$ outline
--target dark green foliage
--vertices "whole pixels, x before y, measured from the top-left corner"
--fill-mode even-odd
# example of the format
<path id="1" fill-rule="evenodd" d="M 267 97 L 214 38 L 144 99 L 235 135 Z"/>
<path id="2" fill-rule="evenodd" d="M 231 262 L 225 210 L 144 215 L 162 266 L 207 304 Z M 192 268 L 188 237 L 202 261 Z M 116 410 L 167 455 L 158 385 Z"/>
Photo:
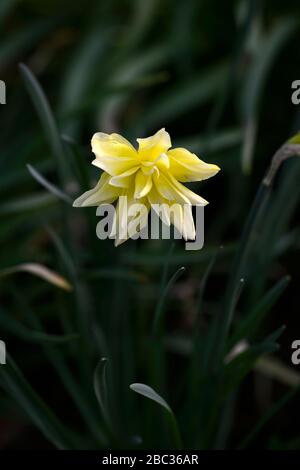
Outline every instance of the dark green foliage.
<path id="1" fill-rule="evenodd" d="M 60 449 L 141 448 L 171 448 L 200 449 L 244 447 L 300 448 L 299 432 L 295 426 L 286 437 L 279 427 L 286 424 L 279 412 L 284 404 L 289 414 L 299 412 L 296 400 L 292 412 L 287 403 L 299 390 L 294 384 L 265 374 L 273 392 L 263 413 L 256 384 L 264 372 L 256 367 L 263 355 L 279 359 L 290 369 L 291 342 L 299 337 L 299 233 L 298 222 L 300 162 L 297 157 L 282 163 L 271 185 L 264 185 L 264 175 L 276 150 L 300 129 L 300 113 L 290 100 L 292 80 L 300 79 L 298 5 L 289 10 L 279 2 L 237 1 L 206 1 L 138 0 L 75 2 L 24 0 L 20 2 L 0 1 L 0 76 L 7 84 L 7 105 L 1 105 L 0 210 L 0 339 L 5 341 L 9 355 L 7 366 L 0 366 L 0 408 L 2 417 L 23 427 L 29 419 L 45 438 L 36 447 L 50 445 Z M 168 130 L 175 145 L 184 146 L 222 169 L 211 181 L 192 186 L 211 203 L 205 211 L 205 247 L 199 252 L 185 251 L 182 241 L 129 241 L 115 249 L 112 241 L 97 240 L 95 209 L 74 209 L 71 202 L 99 179 L 99 172 L 91 164 L 90 140 L 94 131 L 117 132 L 132 140 L 152 134 L 163 126 Z M 51 269 L 58 282 L 18 269 L 25 263 L 37 263 Z M 8 447 L 18 446 L 12 437 Z M 267 425 L 272 418 L 274 431 Z"/>

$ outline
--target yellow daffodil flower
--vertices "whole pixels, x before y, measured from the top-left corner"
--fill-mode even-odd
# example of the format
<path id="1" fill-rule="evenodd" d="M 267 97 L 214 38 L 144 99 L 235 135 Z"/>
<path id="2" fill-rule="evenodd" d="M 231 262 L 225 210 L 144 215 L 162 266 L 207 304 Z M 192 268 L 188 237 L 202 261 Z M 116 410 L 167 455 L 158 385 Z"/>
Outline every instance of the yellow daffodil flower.
<path id="1" fill-rule="evenodd" d="M 116 211 L 113 230 L 116 240 L 116 245 L 128 238 L 123 236 L 121 241 L 119 236 L 120 228 L 116 227 L 118 220 L 128 221 L 135 216 L 129 215 L 131 205 L 137 203 L 142 204 L 147 208 L 147 212 L 153 207 L 162 206 L 167 207 L 176 206 L 176 210 L 159 214 L 165 224 L 173 223 L 185 240 L 193 240 L 195 236 L 195 229 L 192 214 L 192 205 L 198 205 L 203 206 L 209 203 L 181 183 L 200 181 L 214 176 L 220 169 L 217 165 L 205 163 L 194 154 L 183 148 L 171 148 L 171 142 L 169 134 L 163 128 L 151 137 L 137 139 L 138 149 L 134 148 L 127 140 L 120 135 L 115 133 L 111 134 L 99 133 L 94 134 L 91 142 L 92 150 L 96 157 L 92 163 L 103 171 L 98 184 L 91 190 L 86 192 L 74 201 L 74 207 L 91 206 L 98 206 L 118 201 Z M 147 218 L 143 215 L 139 214 L 140 230 L 147 224 Z M 121 196 L 126 196 L 126 208 L 124 209 Z M 188 210 L 183 211 L 183 207 Z"/>

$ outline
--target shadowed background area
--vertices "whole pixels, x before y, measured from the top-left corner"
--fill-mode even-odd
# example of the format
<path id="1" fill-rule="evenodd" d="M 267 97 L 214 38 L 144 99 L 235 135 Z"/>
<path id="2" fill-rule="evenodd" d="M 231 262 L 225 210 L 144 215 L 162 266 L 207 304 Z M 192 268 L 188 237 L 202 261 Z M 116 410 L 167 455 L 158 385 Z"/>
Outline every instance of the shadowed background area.
<path id="1" fill-rule="evenodd" d="M 300 129 L 300 107 L 291 103 L 292 82 L 300 78 L 300 31 L 298 2 L 187 0 L 122 0 L 116 1 L 0 0 L 0 79 L 6 83 L 6 104 L 0 104 L 0 339 L 7 344 L 7 365 L 0 365 L 0 449 L 47 449 L 166 448 L 205 449 L 234 448 L 300 449 L 300 437 L 298 428 L 300 367 L 291 363 L 291 343 L 300 337 L 299 304 L 299 241 L 300 160 L 295 156 L 281 165 L 270 188 L 260 185 L 276 150 Z M 164 126 L 170 134 L 174 145 L 186 147 L 204 160 L 221 166 L 221 172 L 211 180 L 192 184 L 191 188 L 210 202 L 205 211 L 205 245 L 201 251 L 185 251 L 183 241 L 155 240 L 130 240 L 116 249 L 111 240 L 97 240 L 95 208 L 74 209 L 71 201 L 94 186 L 101 172 L 91 165 L 90 139 L 95 132 L 118 132 L 134 144 L 137 137 L 148 137 Z"/>

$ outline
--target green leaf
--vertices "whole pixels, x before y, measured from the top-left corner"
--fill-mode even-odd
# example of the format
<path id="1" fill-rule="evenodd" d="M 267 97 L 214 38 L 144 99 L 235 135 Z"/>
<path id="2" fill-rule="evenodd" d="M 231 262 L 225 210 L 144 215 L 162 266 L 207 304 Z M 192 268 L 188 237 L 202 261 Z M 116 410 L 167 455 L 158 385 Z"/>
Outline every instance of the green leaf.
<path id="1" fill-rule="evenodd" d="M 4 269 L 0 270 L 0 277 L 6 277 L 15 273 L 24 272 L 29 273 L 38 277 L 54 285 L 59 288 L 69 292 L 74 288 L 71 285 L 64 277 L 45 266 L 37 263 L 23 263 L 16 266 L 9 267 Z"/>
<path id="2" fill-rule="evenodd" d="M 249 347 L 247 350 L 241 353 L 235 358 L 229 362 L 229 363 L 225 368 L 224 374 L 225 374 L 224 378 L 223 391 L 222 396 L 224 396 L 239 385 L 240 383 L 253 367 L 256 361 L 264 354 L 270 353 L 274 352 L 278 350 L 278 346 L 274 342 L 267 341 L 263 342 L 263 343 Z"/>
<path id="3" fill-rule="evenodd" d="M 265 212 L 266 207 L 270 194 L 270 187 L 265 185 L 263 180 L 259 187 L 250 211 L 246 220 L 240 239 L 239 244 L 234 257 L 233 264 L 230 271 L 229 278 L 225 294 L 224 306 L 221 318 L 219 322 L 217 335 L 219 344 L 215 353 L 215 367 L 221 366 L 222 358 L 226 344 L 227 337 L 234 313 L 236 301 L 236 296 L 241 278 L 245 276 L 248 258 L 252 248 L 254 235 L 259 223 L 262 222 L 262 216 Z"/>
<path id="4" fill-rule="evenodd" d="M 277 329 L 265 339 L 265 342 L 275 343 L 279 338 L 285 330 L 286 329 L 286 325 L 283 325 Z"/>
<path id="5" fill-rule="evenodd" d="M 39 343 L 43 342 L 47 342 L 55 344 L 63 344 L 70 341 L 75 340 L 79 338 L 78 334 L 57 335 L 47 334 L 42 331 L 36 331 L 29 328 L 23 325 L 18 321 L 11 316 L 7 314 L 2 310 L 0 310 L 0 325 L 3 330 L 9 332 L 26 341 Z"/>
<path id="6" fill-rule="evenodd" d="M 78 381 L 77 374 L 75 378 L 68 364 L 68 359 L 61 349 L 46 341 L 41 343 L 44 352 L 47 360 L 50 362 L 60 378 L 68 394 L 76 406 L 87 426 L 91 431 L 97 442 L 103 446 L 106 442 L 106 439 L 99 424 L 100 418 L 95 411 L 96 399 L 94 403 L 90 394 L 86 394 L 84 388 Z M 43 331 L 43 326 L 38 316 L 26 307 L 26 314 L 33 327 Z M 24 305 L 24 300 L 21 298 L 22 305 Z M 78 350 L 78 345 L 76 349 Z"/>
<path id="7" fill-rule="evenodd" d="M 204 73 L 189 80 L 185 80 L 173 87 L 168 89 L 164 94 L 159 96 L 155 102 L 150 107 L 140 121 L 140 130 L 146 131 L 182 116 L 183 114 L 212 99 L 222 83 L 227 66 L 222 65 L 218 65 Z"/>
<path id="8" fill-rule="evenodd" d="M 57 169 L 59 173 L 61 183 L 63 186 L 68 173 L 68 169 L 66 165 L 66 161 L 65 154 L 60 134 L 59 132 L 48 101 L 39 83 L 27 66 L 24 64 L 20 64 L 20 69 L 23 80 L 32 100 L 43 127 L 45 136 L 51 146 L 52 152 L 56 160 Z"/>
<path id="9" fill-rule="evenodd" d="M 41 40 L 45 34 L 51 30 L 53 22 L 46 21 L 32 22 L 31 23 L 29 28 L 20 30 L 19 28 L 9 34 L 6 31 L 5 36 L 1 36 L 0 57 L 0 63 L 1 69 L 12 63 L 23 53 L 23 54 L 31 48 L 36 42 Z M 0 8 L 2 8 L 3 0 L 1 0 L 1 4 Z M 0 13 L 4 13 L 3 9 Z"/>
<path id="10" fill-rule="evenodd" d="M 57 198 L 50 194 L 45 192 L 41 193 L 37 193 L 29 195 L 14 199 L 0 205 L 0 215 L 8 215 L 27 212 L 45 209 L 56 204 L 57 202 Z"/>
<path id="11" fill-rule="evenodd" d="M 70 63 L 66 68 L 65 76 L 62 81 L 61 99 L 60 110 L 64 114 L 69 113 L 73 110 L 86 99 L 86 95 L 93 82 L 98 75 L 94 68 L 103 63 L 103 59 L 108 52 L 108 42 L 111 38 L 111 32 L 106 31 L 97 24 L 93 29 L 89 30 L 87 35 L 81 39 L 77 48 L 74 52 L 73 57 Z M 65 127 L 64 131 L 74 136 L 78 130 L 77 122 L 71 119 Z M 87 70 L 94 70 L 93 74 L 87 72 Z M 93 103 L 97 103 L 96 98 Z"/>
<path id="12" fill-rule="evenodd" d="M 72 204 L 72 200 L 70 196 L 56 186 L 52 183 L 50 182 L 35 169 L 32 165 L 28 164 L 27 163 L 27 168 L 29 172 L 33 177 L 34 179 L 51 193 L 56 196 L 60 199 L 69 204 Z"/>
<path id="13" fill-rule="evenodd" d="M 290 17 L 278 22 L 277 22 L 271 31 L 257 43 L 253 64 L 247 72 L 247 78 L 244 85 L 240 102 L 241 104 L 242 118 L 245 124 L 245 133 L 244 146 L 242 156 L 242 163 L 245 171 L 249 172 L 251 168 L 252 160 L 256 137 L 258 108 L 261 100 L 265 84 L 269 73 L 277 55 L 281 50 L 284 44 L 289 40 L 291 35 L 296 31 L 297 19 Z"/>
<path id="14" fill-rule="evenodd" d="M 260 302 L 257 303 L 252 310 L 252 311 L 239 321 L 238 327 L 229 342 L 228 349 L 229 350 L 240 340 L 244 338 L 250 339 L 254 335 L 258 328 L 272 308 L 275 305 L 290 281 L 290 277 L 287 276 L 282 279 L 271 289 L 267 292 Z"/>
<path id="15" fill-rule="evenodd" d="M 155 402 L 164 408 L 167 413 L 168 418 L 172 433 L 173 439 L 174 444 L 177 449 L 181 449 L 182 445 L 181 438 L 178 426 L 177 421 L 174 414 L 172 410 L 166 401 L 156 392 L 152 388 L 147 385 L 140 383 L 135 383 L 130 385 L 130 389 L 139 394 Z"/>
<path id="16" fill-rule="evenodd" d="M 94 390 L 104 418 L 105 422 L 111 432 L 112 429 L 112 422 L 110 412 L 109 398 L 107 376 L 107 366 L 108 358 L 102 358 L 99 362 L 95 370 L 94 375 Z"/>
<path id="17" fill-rule="evenodd" d="M 7 363 L 4 367 L 0 367 L 0 375 L 2 383 L 6 391 L 22 408 L 49 441 L 53 443 L 56 448 L 63 449 L 70 449 L 74 448 L 74 443 L 71 431 L 66 430 L 53 413 L 32 388 L 26 380 L 12 359 L 8 355 Z"/>
<path id="18" fill-rule="evenodd" d="M 164 305 L 169 292 L 176 281 L 181 275 L 185 270 L 185 267 L 180 267 L 173 275 L 170 279 L 160 296 L 156 309 L 155 314 L 154 312 L 153 330 L 154 334 L 158 334 L 161 329 L 162 317 Z"/>
<path id="19" fill-rule="evenodd" d="M 144 396 L 157 403 L 164 408 L 170 413 L 172 413 L 171 409 L 165 400 L 150 387 L 144 384 L 140 383 L 135 383 L 130 385 L 130 389 L 143 396 Z"/>
<path id="20" fill-rule="evenodd" d="M 66 135 L 62 135 L 62 139 L 68 150 L 75 165 L 77 171 L 79 183 L 82 190 L 86 190 L 90 187 L 91 183 L 89 173 L 89 168 L 83 151 L 77 143 L 73 141 L 70 137 Z"/>
<path id="21" fill-rule="evenodd" d="M 121 268 L 112 268 L 106 267 L 108 268 L 96 269 L 90 269 L 86 271 L 82 271 L 81 274 L 82 277 L 89 280 L 93 280 L 97 281 L 99 279 L 121 279 L 129 281 L 135 281 L 133 282 L 143 283 L 147 280 L 146 276 L 142 273 L 132 270 Z"/>
<path id="22" fill-rule="evenodd" d="M 266 412 L 250 432 L 246 435 L 238 446 L 238 449 L 243 449 L 249 446 L 249 445 L 255 438 L 269 421 L 296 395 L 300 391 L 300 387 L 295 387 L 290 390 L 280 399 L 271 406 L 270 410 Z"/>
<path id="23" fill-rule="evenodd" d="M 240 128 L 234 128 L 230 129 L 219 130 L 212 135 L 200 135 L 190 136 L 182 139 L 176 140 L 175 145 L 177 147 L 183 147 L 187 149 L 192 152 L 206 153 L 219 152 L 236 146 L 242 143 L 242 132 Z M 225 158 L 224 161 L 225 164 Z"/>

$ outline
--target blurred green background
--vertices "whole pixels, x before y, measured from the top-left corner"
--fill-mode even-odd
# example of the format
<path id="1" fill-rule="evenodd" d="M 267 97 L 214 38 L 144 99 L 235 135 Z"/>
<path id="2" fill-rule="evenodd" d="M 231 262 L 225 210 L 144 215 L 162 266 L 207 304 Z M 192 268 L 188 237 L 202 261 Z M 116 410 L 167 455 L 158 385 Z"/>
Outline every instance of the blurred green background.
<path id="1" fill-rule="evenodd" d="M 6 342 L 8 357 L 6 366 L 0 366 L 0 449 L 33 449 L 170 448 L 201 449 L 238 448 L 299 449 L 300 441 L 298 426 L 300 369 L 291 362 L 292 342 L 300 337 L 299 304 L 299 235 L 300 161 L 295 157 L 281 165 L 271 188 L 262 187 L 255 195 L 276 150 L 300 129 L 300 108 L 291 103 L 291 82 L 300 78 L 299 34 L 299 2 L 188 0 L 122 0 L 116 1 L 0 0 L 0 77 L 7 85 L 7 103 L 1 106 L 0 206 L 0 339 Z M 209 182 L 193 184 L 193 189 L 211 202 L 205 211 L 205 246 L 201 251 L 187 252 L 182 241 L 129 241 L 116 249 L 111 241 L 97 240 L 95 209 L 74 210 L 71 203 L 79 194 L 93 186 L 100 174 L 91 164 L 90 139 L 94 132 L 118 132 L 133 142 L 136 138 L 151 135 L 163 126 L 170 134 L 174 145 L 186 147 L 206 161 L 218 164 L 222 171 Z M 227 357 L 235 346 L 245 348 L 241 354 Z M 128 388 L 133 383 L 144 383 L 152 389 L 138 387 Z"/>

